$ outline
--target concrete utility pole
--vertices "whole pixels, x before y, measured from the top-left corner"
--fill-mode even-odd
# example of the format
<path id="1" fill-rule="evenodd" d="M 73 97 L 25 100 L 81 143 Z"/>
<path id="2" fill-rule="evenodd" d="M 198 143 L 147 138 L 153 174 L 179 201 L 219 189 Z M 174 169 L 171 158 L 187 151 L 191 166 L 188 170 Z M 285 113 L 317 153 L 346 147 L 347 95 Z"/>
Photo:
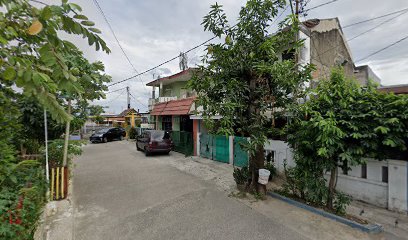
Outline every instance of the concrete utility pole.
<path id="1" fill-rule="evenodd" d="M 69 139 L 70 131 L 70 120 L 67 120 L 66 125 L 65 136 L 64 143 L 63 160 L 63 166 L 65 167 L 67 166 L 68 150 Z M 71 99 L 68 99 L 68 110 L 67 112 L 69 116 L 71 113 Z"/>
<path id="2" fill-rule="evenodd" d="M 127 109 L 130 109 L 130 96 L 129 87 L 126 87 L 127 93 Z"/>

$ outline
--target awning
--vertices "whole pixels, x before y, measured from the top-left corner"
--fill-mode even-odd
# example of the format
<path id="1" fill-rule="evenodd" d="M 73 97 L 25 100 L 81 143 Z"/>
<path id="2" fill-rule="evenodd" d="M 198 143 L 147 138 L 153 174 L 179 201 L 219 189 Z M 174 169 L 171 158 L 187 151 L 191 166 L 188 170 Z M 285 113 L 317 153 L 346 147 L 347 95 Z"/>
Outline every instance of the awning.
<path id="1" fill-rule="evenodd" d="M 149 115 L 157 115 L 155 116 L 162 115 L 185 115 L 189 114 L 189 112 L 195 98 L 186 98 L 184 99 L 176 100 L 155 104 L 152 111 Z"/>

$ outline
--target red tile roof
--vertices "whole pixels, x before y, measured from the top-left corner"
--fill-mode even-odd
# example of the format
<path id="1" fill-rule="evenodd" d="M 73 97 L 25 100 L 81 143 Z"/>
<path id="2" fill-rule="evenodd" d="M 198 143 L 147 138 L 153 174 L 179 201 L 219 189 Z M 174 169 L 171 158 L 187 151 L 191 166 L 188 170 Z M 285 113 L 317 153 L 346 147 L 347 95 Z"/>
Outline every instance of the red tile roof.
<path id="1" fill-rule="evenodd" d="M 160 78 L 146 84 L 146 86 L 153 86 L 157 84 L 161 81 L 164 81 L 170 79 L 176 78 L 183 75 L 194 71 L 195 70 L 197 69 L 195 68 L 189 68 L 185 70 L 178 73 L 174 74 L 170 76 Z"/>
<path id="2" fill-rule="evenodd" d="M 149 115 L 185 115 L 189 114 L 190 109 L 195 97 L 190 97 L 192 98 L 187 98 L 178 100 L 174 100 L 162 103 L 155 104 L 152 111 Z"/>
<path id="3" fill-rule="evenodd" d="M 408 85 L 406 84 L 404 85 L 395 85 L 380 87 L 378 90 L 381 92 L 391 92 L 395 94 L 408 94 Z"/>

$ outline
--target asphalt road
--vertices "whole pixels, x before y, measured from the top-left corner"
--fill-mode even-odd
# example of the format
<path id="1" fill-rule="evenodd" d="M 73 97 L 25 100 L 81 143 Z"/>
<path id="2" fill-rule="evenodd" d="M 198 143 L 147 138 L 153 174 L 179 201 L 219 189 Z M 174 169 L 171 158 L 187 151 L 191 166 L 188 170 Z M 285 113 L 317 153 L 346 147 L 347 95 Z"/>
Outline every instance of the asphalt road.
<path id="1" fill-rule="evenodd" d="M 134 145 L 126 141 L 118 141 L 105 144 L 90 144 L 84 147 L 83 155 L 75 161 L 74 178 L 74 192 L 73 196 L 74 206 L 74 239 L 81 240 L 146 239 L 232 239 L 236 240 L 245 239 L 308 239 L 286 226 L 278 220 L 269 218 L 252 209 L 234 198 L 228 197 L 228 193 L 218 190 L 214 184 L 184 172 L 169 164 L 169 159 L 182 158 L 181 154 L 159 155 L 145 157 L 142 152 L 137 152 Z"/>

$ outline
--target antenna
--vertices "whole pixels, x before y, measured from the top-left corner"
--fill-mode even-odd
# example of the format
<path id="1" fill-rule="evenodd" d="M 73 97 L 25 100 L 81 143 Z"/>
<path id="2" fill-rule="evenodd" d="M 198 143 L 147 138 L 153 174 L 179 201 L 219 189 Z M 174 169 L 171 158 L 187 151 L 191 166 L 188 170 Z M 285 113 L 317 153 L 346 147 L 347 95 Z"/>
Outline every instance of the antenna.
<path id="1" fill-rule="evenodd" d="M 180 52 L 179 59 L 179 66 L 180 70 L 184 71 L 185 70 L 188 68 L 188 58 L 186 53 Z"/>

